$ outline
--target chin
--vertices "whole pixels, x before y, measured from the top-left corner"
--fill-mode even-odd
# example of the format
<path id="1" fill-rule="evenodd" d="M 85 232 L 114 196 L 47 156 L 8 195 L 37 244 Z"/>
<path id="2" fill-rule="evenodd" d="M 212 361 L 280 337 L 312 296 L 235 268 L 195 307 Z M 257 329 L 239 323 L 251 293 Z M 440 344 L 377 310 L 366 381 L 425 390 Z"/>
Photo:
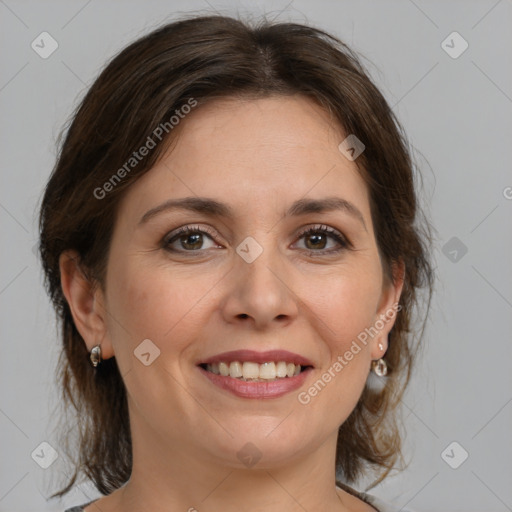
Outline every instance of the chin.
<path id="1" fill-rule="evenodd" d="M 229 430 L 233 437 L 226 435 L 222 439 L 218 439 L 219 443 L 214 451 L 218 457 L 231 467 L 241 468 L 270 469 L 286 463 L 299 455 L 304 449 L 308 435 L 305 431 L 295 427 L 291 433 L 289 425 L 285 426 L 286 421 L 282 422 L 286 415 L 281 418 L 272 418 L 270 423 L 268 418 L 263 418 L 260 422 L 254 419 L 250 422 L 241 422 L 235 430 L 233 423 Z M 208 449 L 212 452 L 212 445 L 210 444 Z M 215 441 L 209 437 L 210 443 Z"/>

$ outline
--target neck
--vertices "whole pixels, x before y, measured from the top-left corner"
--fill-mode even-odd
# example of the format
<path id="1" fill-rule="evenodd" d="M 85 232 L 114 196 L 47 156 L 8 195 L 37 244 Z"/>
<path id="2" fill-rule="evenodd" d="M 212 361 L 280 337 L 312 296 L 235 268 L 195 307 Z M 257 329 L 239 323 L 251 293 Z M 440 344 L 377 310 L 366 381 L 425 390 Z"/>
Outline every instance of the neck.
<path id="1" fill-rule="evenodd" d="M 348 511 L 347 493 L 336 489 L 334 467 L 336 432 L 315 450 L 294 457 L 292 461 L 264 469 L 248 468 L 241 469 L 225 464 L 221 464 L 196 451 L 193 446 L 171 440 L 164 441 L 144 422 L 132 421 L 133 465 L 130 480 L 116 492 L 118 503 L 117 509 L 129 512 L 148 510 L 155 512 L 167 512 L 171 510 L 195 511 L 218 510 L 225 512 L 247 512 L 256 510 L 301 512 L 305 510 L 322 510 L 326 512 L 339 512 Z"/>

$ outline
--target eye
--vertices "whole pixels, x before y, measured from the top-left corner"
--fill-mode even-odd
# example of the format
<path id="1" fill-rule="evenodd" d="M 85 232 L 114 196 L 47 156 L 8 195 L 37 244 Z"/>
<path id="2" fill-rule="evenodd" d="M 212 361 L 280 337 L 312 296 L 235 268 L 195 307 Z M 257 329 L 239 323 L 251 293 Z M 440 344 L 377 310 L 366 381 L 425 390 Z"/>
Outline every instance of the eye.
<path id="1" fill-rule="evenodd" d="M 306 250 L 309 254 L 320 253 L 326 253 L 330 254 L 337 253 L 350 248 L 351 244 L 340 232 L 328 226 L 322 225 L 315 225 L 299 233 L 299 239 L 305 238 Z M 329 239 L 334 240 L 338 245 L 338 247 L 332 248 L 325 250 Z"/>
<path id="2" fill-rule="evenodd" d="M 172 232 L 165 236 L 162 242 L 162 247 L 167 251 L 175 253 L 195 252 L 220 246 L 213 241 L 217 234 L 206 226 L 184 226 Z M 315 225 L 302 231 L 298 235 L 299 239 L 305 239 L 306 247 L 303 249 L 311 255 L 333 254 L 351 248 L 351 243 L 338 231 L 333 228 L 323 225 Z M 336 242 L 337 246 L 326 249 L 329 240 Z M 209 239 L 211 245 L 205 247 L 205 239 Z"/>
<path id="3" fill-rule="evenodd" d="M 197 226 L 184 226 L 166 235 L 162 242 L 163 248 L 170 252 L 199 252 L 200 249 L 207 249 L 220 246 L 213 243 L 213 237 L 217 236 L 214 231 L 205 226 L 201 227 Z M 209 247 L 205 247 L 205 237 L 209 239 L 213 244 Z M 180 248 L 173 247 L 176 243 Z"/>

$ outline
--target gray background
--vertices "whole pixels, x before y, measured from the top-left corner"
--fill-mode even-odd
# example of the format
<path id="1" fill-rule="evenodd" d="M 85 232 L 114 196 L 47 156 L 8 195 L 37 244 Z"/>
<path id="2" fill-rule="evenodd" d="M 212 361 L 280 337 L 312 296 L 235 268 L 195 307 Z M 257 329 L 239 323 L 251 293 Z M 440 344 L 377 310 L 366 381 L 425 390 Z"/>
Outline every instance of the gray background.
<path id="1" fill-rule="evenodd" d="M 40 468 L 30 455 L 44 441 L 59 449 L 55 439 L 53 411 L 58 399 L 54 378 L 58 347 L 54 317 L 42 285 L 42 273 L 33 250 L 37 238 L 36 209 L 55 158 L 55 139 L 76 103 L 109 57 L 135 38 L 183 12 L 237 14 L 266 13 L 279 19 L 313 23 L 341 37 L 369 60 L 368 69 L 405 126 L 424 177 L 423 201 L 438 233 L 434 255 L 439 278 L 421 360 L 404 400 L 408 469 L 370 491 L 377 496 L 418 511 L 512 511 L 512 448 L 510 440 L 512 413 L 511 331 L 512 323 L 512 216 L 512 137 L 512 1 L 383 1 L 285 0 L 248 2 L 192 1 L 29 1 L 0 0 L 0 49 L 1 174 L 0 211 L 2 263 L 0 270 L 0 320 L 2 351 L 0 359 L 0 512 L 57 511 L 99 496 L 87 482 L 80 485 L 61 502 L 45 500 L 57 487 L 60 472 L 65 470 L 61 456 L 47 469 Z M 60 47 L 45 60 L 31 49 L 31 43 L 43 31 L 49 32 Z M 467 50 L 454 60 L 440 45 L 455 30 L 470 44 Z M 445 459 L 456 465 L 466 449 L 470 456 L 455 470 L 440 456 L 453 441 L 458 443 Z M 460 41 L 454 40 L 452 52 L 461 48 Z"/>

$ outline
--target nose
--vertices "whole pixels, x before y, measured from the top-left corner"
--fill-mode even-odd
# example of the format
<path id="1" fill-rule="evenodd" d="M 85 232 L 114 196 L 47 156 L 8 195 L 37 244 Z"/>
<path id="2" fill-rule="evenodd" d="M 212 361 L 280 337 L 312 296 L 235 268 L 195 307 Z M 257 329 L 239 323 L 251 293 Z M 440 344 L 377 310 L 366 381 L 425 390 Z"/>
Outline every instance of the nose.
<path id="1" fill-rule="evenodd" d="M 285 326 L 298 316 L 298 298 L 294 290 L 293 273 L 276 249 L 272 249 L 269 244 L 257 258 L 250 263 L 237 254 L 234 268 L 229 274 L 230 283 L 226 290 L 226 297 L 223 307 L 223 314 L 226 321 L 230 323 L 246 323 L 259 330 L 270 327 L 273 323 Z"/>

